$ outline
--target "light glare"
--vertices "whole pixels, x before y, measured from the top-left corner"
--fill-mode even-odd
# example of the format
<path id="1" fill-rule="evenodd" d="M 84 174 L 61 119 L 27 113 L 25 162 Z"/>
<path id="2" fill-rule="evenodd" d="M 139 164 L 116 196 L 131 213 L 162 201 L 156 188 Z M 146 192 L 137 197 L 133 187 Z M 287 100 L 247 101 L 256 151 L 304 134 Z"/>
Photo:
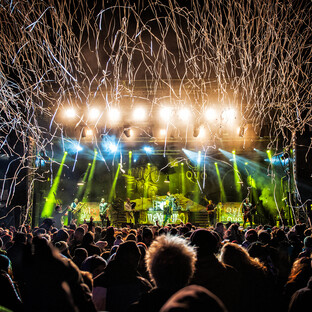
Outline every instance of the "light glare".
<path id="1" fill-rule="evenodd" d="M 138 121 L 142 121 L 146 119 L 146 110 L 142 107 L 138 107 L 134 109 L 133 114 L 133 119 Z"/>
<path id="2" fill-rule="evenodd" d="M 76 116 L 76 112 L 74 108 L 68 108 L 67 110 L 66 108 L 65 114 L 67 118 L 74 118 Z"/>
<path id="3" fill-rule="evenodd" d="M 216 109 L 210 108 L 206 110 L 205 115 L 206 119 L 209 121 L 216 119 L 217 119 L 217 112 L 214 110 Z"/>
<path id="4" fill-rule="evenodd" d="M 112 108 L 111 110 L 110 108 L 109 114 L 109 118 L 111 122 L 117 122 L 119 121 L 121 116 L 120 115 L 120 111 L 118 109 L 114 108 Z"/>
<path id="5" fill-rule="evenodd" d="M 185 121 L 183 122 L 187 122 L 190 118 L 190 110 L 188 108 L 184 108 L 180 110 L 179 109 L 178 115 L 180 120 Z"/>

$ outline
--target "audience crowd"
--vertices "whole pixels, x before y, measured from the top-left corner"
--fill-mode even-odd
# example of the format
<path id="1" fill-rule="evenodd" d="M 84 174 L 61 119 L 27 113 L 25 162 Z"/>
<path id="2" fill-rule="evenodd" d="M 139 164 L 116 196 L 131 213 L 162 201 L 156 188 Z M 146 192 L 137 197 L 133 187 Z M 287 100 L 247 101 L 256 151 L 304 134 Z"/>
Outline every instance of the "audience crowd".
<path id="1" fill-rule="evenodd" d="M 104 227 L 96 226 L 92 221 L 78 226 L 72 223 L 69 227 L 55 228 L 52 219 L 47 219 L 38 227 L 32 228 L 26 225 L 17 228 L 0 226 L 0 311 L 7 311 L 156 311 L 167 312 L 174 311 L 303 311 L 312 306 L 312 268 L 311 263 L 312 241 L 312 230 L 304 223 L 299 223 L 292 227 L 280 227 L 265 225 L 244 229 L 238 223 L 228 224 L 219 223 L 207 229 L 195 227 L 192 223 L 162 226 L 141 226 L 135 229 L 128 227 L 124 228 Z"/>

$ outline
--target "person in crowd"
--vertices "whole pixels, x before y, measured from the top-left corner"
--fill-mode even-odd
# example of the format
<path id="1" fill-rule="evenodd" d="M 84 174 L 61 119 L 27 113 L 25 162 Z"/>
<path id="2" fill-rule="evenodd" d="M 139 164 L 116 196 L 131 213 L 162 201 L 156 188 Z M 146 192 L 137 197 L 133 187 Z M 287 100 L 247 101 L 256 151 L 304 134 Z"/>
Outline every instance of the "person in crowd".
<path id="1" fill-rule="evenodd" d="M 18 290 L 15 285 L 12 279 L 12 268 L 10 259 L 7 256 L 0 254 L 0 290 L 1 288 L 0 295 L 0 306 L 4 307 L 13 311 L 23 311 L 22 301 L 19 294 Z"/>
<path id="2" fill-rule="evenodd" d="M 102 240 L 107 242 L 107 249 L 109 250 L 113 245 L 115 241 L 115 235 L 114 237 L 115 231 L 113 226 L 109 226 L 106 231 L 106 233 Z"/>
<path id="3" fill-rule="evenodd" d="M 83 227 L 78 227 L 75 231 L 74 233 L 73 240 L 72 239 L 69 243 L 70 252 L 73 257 L 74 253 L 74 252 L 76 248 L 81 248 L 83 242 L 83 238 L 85 233 L 85 231 Z"/>
<path id="4" fill-rule="evenodd" d="M 84 248 L 76 248 L 74 252 L 74 255 L 72 259 L 75 264 L 76 264 L 79 269 L 81 269 L 81 266 L 84 260 L 88 257 L 88 253 L 86 249 Z"/>
<path id="5" fill-rule="evenodd" d="M 67 243 L 69 242 L 69 235 L 67 231 L 68 230 L 62 229 L 61 229 L 57 231 L 53 234 L 53 240 L 52 240 L 54 244 L 60 241 L 63 241 Z"/>
<path id="6" fill-rule="evenodd" d="M 197 250 L 197 257 L 195 274 L 191 281 L 191 284 L 196 284 L 206 288 L 220 298 L 229 311 L 239 311 L 239 299 L 241 286 L 238 273 L 235 269 L 228 265 L 219 261 L 215 255 L 219 252 L 220 244 L 220 240 L 218 234 L 209 230 L 203 229 L 197 229 L 192 234 L 190 238 L 191 243 Z"/>
<path id="7" fill-rule="evenodd" d="M 95 243 L 99 241 L 101 238 L 101 234 L 102 228 L 99 226 L 95 226 L 94 231 L 94 241 Z"/>
<path id="8" fill-rule="evenodd" d="M 232 242 L 234 241 L 240 244 L 243 242 L 243 235 L 239 229 L 239 225 L 235 223 L 234 223 L 229 226 L 229 227 L 226 231 L 224 235 L 224 240 L 226 240 Z"/>
<path id="9" fill-rule="evenodd" d="M 222 241 L 224 237 L 225 229 L 224 224 L 221 222 L 217 222 L 215 226 L 214 230 L 220 237 L 221 241 Z"/>
<path id="10" fill-rule="evenodd" d="M 211 292 L 205 288 L 201 286 L 197 285 L 190 285 L 183 288 L 173 295 L 165 304 L 161 309 L 160 312 L 174 312 L 178 311 L 183 312 L 201 311 L 218 312 L 228 312 L 221 300 Z"/>
<path id="11" fill-rule="evenodd" d="M 142 233 L 142 242 L 148 247 L 150 246 L 154 238 L 152 230 L 148 227 L 144 227 Z"/>
<path id="12" fill-rule="evenodd" d="M 243 311 L 247 311 L 251 309 L 254 311 L 262 311 L 266 309 L 268 300 L 270 299 L 270 303 L 273 307 L 273 299 L 270 295 L 270 290 L 273 290 L 273 284 L 267 273 L 267 268 L 259 261 L 254 258 L 250 257 L 246 249 L 245 248 L 234 243 L 226 243 L 221 250 L 221 261 L 226 264 L 231 266 L 236 269 L 239 274 L 239 279 L 243 288 L 243 291 L 240 295 L 240 309 Z"/>
<path id="13" fill-rule="evenodd" d="M 134 302 L 140 299 L 143 293 L 144 293 L 151 289 L 151 284 L 145 279 L 141 277 L 137 271 L 139 261 L 141 254 L 135 242 L 131 241 L 127 241 L 119 245 L 115 255 L 113 259 L 109 261 L 105 271 L 96 277 L 94 279 L 93 298 L 97 311 L 121 311 L 119 312 L 127 311 L 129 306 Z"/>
<path id="14" fill-rule="evenodd" d="M 312 262 L 311 263 L 311 258 L 307 257 L 301 257 L 296 260 L 293 264 L 288 280 L 284 287 L 283 297 L 284 305 L 285 310 L 287 310 L 289 302 L 290 299 L 295 292 L 300 289 L 306 287 L 310 278 L 312 275 L 312 270 L 311 266 Z"/>
<path id="15" fill-rule="evenodd" d="M 107 265 L 106 261 L 100 256 L 98 255 L 93 255 L 88 257 L 82 262 L 81 267 L 81 269 L 82 271 L 86 271 L 92 274 L 93 279 L 104 271 Z"/>
<path id="16" fill-rule="evenodd" d="M 69 252 L 69 248 L 67 243 L 64 241 L 59 241 L 54 244 L 55 246 L 59 251 L 62 256 L 67 258 L 70 259 L 72 258 Z"/>
<path id="17" fill-rule="evenodd" d="M 99 247 L 94 244 L 94 234 L 90 231 L 86 233 L 83 238 L 81 248 L 85 248 L 87 250 L 88 254 L 89 257 L 96 254 L 96 255 L 100 255 L 101 253 L 101 251 Z"/>
<path id="18" fill-rule="evenodd" d="M 60 256 L 54 247 L 45 239 L 36 236 L 33 240 L 33 244 L 28 246 L 24 256 L 23 266 L 25 287 L 26 292 L 23 298 L 23 302 L 25 306 L 25 311 L 74 311 L 96 311 L 90 295 L 90 291 L 86 291 L 87 287 L 84 282 L 80 272 L 71 260 Z"/>
<path id="19" fill-rule="evenodd" d="M 272 234 L 272 238 L 269 245 L 276 249 L 276 251 L 277 259 L 275 260 L 277 271 L 278 269 L 278 281 L 280 286 L 284 286 L 287 281 L 288 277 L 289 276 L 292 264 L 291 262 L 291 258 L 293 247 L 289 242 L 287 238 L 286 234 L 284 230 L 279 228 L 277 228 L 272 231 L 271 236 Z"/>
<path id="20" fill-rule="evenodd" d="M 250 229 L 245 232 L 245 239 L 242 243 L 242 247 L 246 248 L 247 249 L 250 244 L 257 241 L 258 239 L 258 234 L 256 230 L 254 229 Z"/>
<path id="21" fill-rule="evenodd" d="M 54 226 L 58 229 L 60 229 L 63 227 L 64 221 L 63 223 L 63 218 L 65 214 L 67 211 L 65 208 L 63 211 L 62 206 L 63 205 L 57 205 L 54 210 L 52 218 L 54 222 Z"/>
<path id="22" fill-rule="evenodd" d="M 311 257 L 312 249 L 312 237 L 310 236 L 308 236 L 304 238 L 303 244 L 303 248 L 301 252 L 299 253 L 298 258 L 307 257 Z"/>
<path id="23" fill-rule="evenodd" d="M 292 264 L 297 258 L 299 254 L 302 250 L 303 246 L 303 239 L 301 240 L 300 236 L 295 230 L 291 230 L 287 232 L 286 236 L 288 240 L 288 241 L 292 247 L 291 253 L 290 256 L 290 263 Z"/>
<path id="24" fill-rule="evenodd" d="M 23 271 L 22 269 L 23 257 L 26 247 L 26 234 L 22 232 L 16 232 L 13 239 L 13 244 L 7 251 L 7 255 L 9 258 L 12 264 L 12 268 L 14 273 L 14 280 L 17 284 L 20 291 L 23 291 L 23 285 L 22 281 Z"/>
<path id="25" fill-rule="evenodd" d="M 305 311 L 311 307 L 312 297 L 312 278 L 311 276 L 307 284 L 304 288 L 298 290 L 294 293 L 292 297 L 288 308 L 288 312 L 300 312 Z"/>
<path id="26" fill-rule="evenodd" d="M 185 239 L 176 236 L 162 235 L 155 239 L 147 251 L 146 260 L 147 269 L 155 286 L 150 292 L 143 294 L 141 299 L 138 302 L 131 306 L 130 311 L 148 311 L 153 312 L 159 311 L 168 299 L 176 292 L 187 285 L 194 274 L 196 258 L 196 253 L 195 248 L 189 245 Z"/>

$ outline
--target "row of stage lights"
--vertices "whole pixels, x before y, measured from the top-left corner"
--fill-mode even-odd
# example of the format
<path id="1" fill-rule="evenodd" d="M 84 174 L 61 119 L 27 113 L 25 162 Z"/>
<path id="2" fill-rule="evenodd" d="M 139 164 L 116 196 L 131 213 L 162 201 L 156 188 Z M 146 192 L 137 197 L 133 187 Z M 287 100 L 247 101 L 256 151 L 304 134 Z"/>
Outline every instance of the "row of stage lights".
<path id="1" fill-rule="evenodd" d="M 105 120 L 107 124 L 114 126 L 121 125 L 124 129 L 124 133 L 127 138 L 137 135 L 135 127 L 148 124 L 148 120 L 151 120 L 150 124 L 158 123 L 159 124 L 165 124 L 164 127 L 159 127 L 157 136 L 165 138 L 169 135 L 168 130 L 168 124 L 179 125 L 184 127 L 192 121 L 194 113 L 190 108 L 185 107 L 178 110 L 168 106 L 160 107 L 154 116 L 148 112 L 147 108 L 142 106 L 134 108 L 132 111 L 113 108 L 106 110 L 101 110 L 95 107 L 88 109 L 81 117 L 73 107 L 67 108 L 64 111 L 64 118 L 67 123 L 76 120 L 83 120 L 85 116 L 87 119 L 83 133 L 83 137 L 92 138 L 94 135 L 94 125 L 101 125 L 100 119 Z M 214 126 L 222 122 L 225 125 L 232 127 L 237 115 L 235 109 L 230 108 L 219 111 L 213 108 L 207 108 L 204 112 L 193 124 L 193 137 L 201 139 L 205 138 L 206 133 L 205 128 L 205 122 L 212 123 Z"/>
<path id="2" fill-rule="evenodd" d="M 103 116 L 111 123 L 117 123 L 125 119 L 131 119 L 132 121 L 141 122 L 147 121 L 149 116 L 150 115 L 145 107 L 141 106 L 139 107 L 135 107 L 129 115 L 129 110 L 124 109 L 123 113 L 119 108 L 111 108 L 106 111 L 105 115 L 103 110 L 96 107 L 89 108 L 85 114 L 88 121 L 98 122 Z M 177 117 L 179 121 L 186 123 L 191 121 L 193 112 L 192 110 L 186 107 L 176 110 L 173 107 L 165 106 L 159 109 L 157 113 L 157 120 L 167 122 L 171 121 Z M 213 108 L 207 108 L 203 114 L 204 118 L 208 121 L 218 120 L 226 122 L 229 122 L 236 119 L 236 113 L 235 109 L 231 108 L 224 109 L 220 112 Z M 64 113 L 66 120 L 73 120 L 76 118 L 81 118 L 75 108 L 71 107 L 69 108 L 65 108 Z"/>

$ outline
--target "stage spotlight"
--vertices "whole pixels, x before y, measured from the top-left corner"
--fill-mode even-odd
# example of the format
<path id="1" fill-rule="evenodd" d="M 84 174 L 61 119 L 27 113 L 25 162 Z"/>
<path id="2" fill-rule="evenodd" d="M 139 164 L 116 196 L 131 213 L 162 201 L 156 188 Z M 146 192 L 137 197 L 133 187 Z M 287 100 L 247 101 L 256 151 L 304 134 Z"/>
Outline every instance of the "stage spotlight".
<path id="1" fill-rule="evenodd" d="M 92 120 L 96 120 L 98 117 L 99 119 L 100 113 L 99 109 L 95 108 L 91 108 L 88 113 L 89 118 Z"/>
<path id="2" fill-rule="evenodd" d="M 189 121 L 191 113 L 189 109 L 187 108 L 183 108 L 178 111 L 178 116 L 181 121 L 185 122 Z"/>
<path id="3" fill-rule="evenodd" d="M 124 131 L 125 136 L 129 138 L 129 137 L 133 136 L 133 130 L 129 128 L 125 128 Z"/>
<path id="4" fill-rule="evenodd" d="M 76 116 L 76 112 L 74 108 L 67 108 L 65 111 L 65 115 L 66 117 L 71 119 L 75 117 Z"/>
<path id="5" fill-rule="evenodd" d="M 198 136 L 200 132 L 200 128 L 197 126 L 195 126 L 193 130 L 193 137 L 198 137 Z"/>
<path id="6" fill-rule="evenodd" d="M 205 118 L 209 121 L 211 121 L 217 119 L 217 111 L 216 113 L 215 109 L 211 108 L 208 108 L 205 112 Z"/>
<path id="7" fill-rule="evenodd" d="M 234 151 L 233 149 L 232 154 L 235 154 L 235 150 Z"/>
<path id="8" fill-rule="evenodd" d="M 121 117 L 120 111 L 116 108 L 113 108 L 109 110 L 108 116 L 110 120 L 110 121 L 114 123 L 119 121 Z"/>
<path id="9" fill-rule="evenodd" d="M 222 114 L 222 119 L 226 121 L 230 121 L 236 119 L 236 113 L 235 109 L 229 108 L 231 109 L 225 109 Z"/>
<path id="10" fill-rule="evenodd" d="M 78 143 L 75 147 L 76 151 L 79 152 L 83 150 L 83 149 Z"/>
<path id="11" fill-rule="evenodd" d="M 199 137 L 200 138 L 204 138 L 206 133 L 205 129 L 202 125 L 199 130 L 198 138 Z"/>
<path id="12" fill-rule="evenodd" d="M 86 137 L 90 137 L 93 136 L 93 130 L 91 129 L 86 129 L 85 132 Z"/>
<path id="13" fill-rule="evenodd" d="M 136 107 L 133 112 L 133 119 L 138 121 L 142 121 L 146 119 L 146 110 L 142 107 Z"/>
<path id="14" fill-rule="evenodd" d="M 117 145 L 112 143 L 110 143 L 108 147 L 110 152 L 116 152 L 117 150 Z"/>
<path id="15" fill-rule="evenodd" d="M 144 146 L 143 149 L 147 154 L 151 154 L 153 152 L 153 148 L 149 146 Z"/>
<path id="16" fill-rule="evenodd" d="M 161 136 L 165 136 L 167 131 L 165 130 L 167 129 L 160 129 L 160 134 Z"/>
<path id="17" fill-rule="evenodd" d="M 172 115 L 172 108 L 170 107 L 162 107 L 159 112 L 160 116 L 161 119 L 167 122 L 169 121 Z"/>

